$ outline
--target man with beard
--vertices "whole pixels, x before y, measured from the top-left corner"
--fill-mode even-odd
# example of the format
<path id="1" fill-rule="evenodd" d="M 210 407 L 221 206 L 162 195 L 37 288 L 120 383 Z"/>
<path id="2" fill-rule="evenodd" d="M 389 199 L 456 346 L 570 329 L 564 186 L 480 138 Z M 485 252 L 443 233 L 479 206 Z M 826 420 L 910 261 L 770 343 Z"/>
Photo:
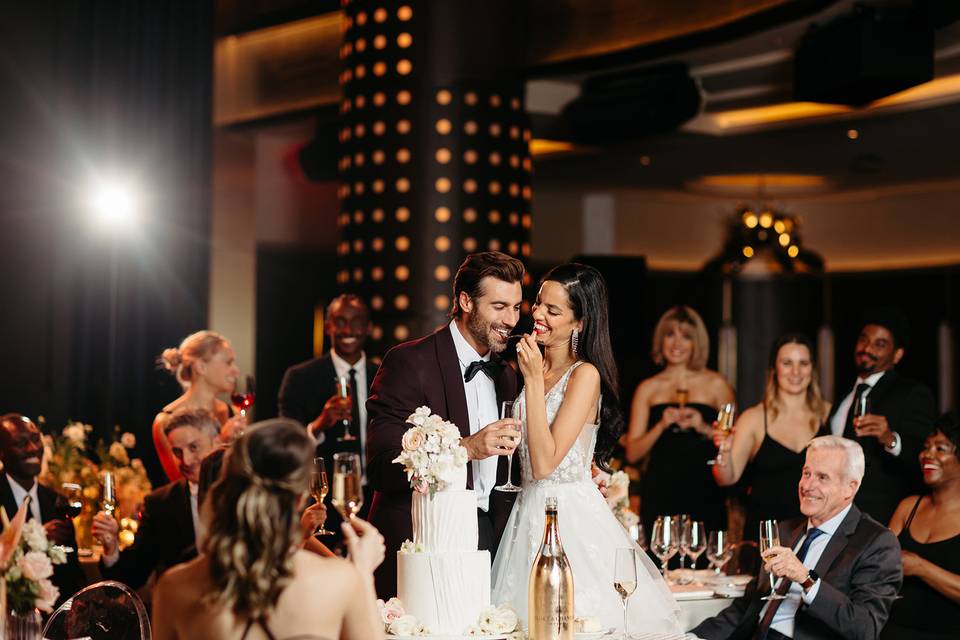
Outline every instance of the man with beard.
<path id="1" fill-rule="evenodd" d="M 892 307 L 878 307 L 867 312 L 863 318 L 855 350 L 855 361 L 858 377 L 849 393 L 835 405 L 821 433 L 830 433 L 857 440 L 863 448 L 866 462 L 863 484 L 856 496 L 856 503 L 864 511 L 882 523 L 888 523 L 901 499 L 922 490 L 921 476 L 916 462 L 924 440 L 936 417 L 934 398 L 930 390 L 922 384 L 897 373 L 894 369 L 903 357 L 909 341 L 909 326 L 901 311 Z M 867 411 L 863 416 L 856 416 L 855 407 L 865 404 Z"/>
<path id="2" fill-rule="evenodd" d="M 386 559 L 375 574 L 377 592 L 384 600 L 396 593 L 396 553 L 405 539 L 412 538 L 410 485 L 401 465 L 392 462 L 402 451 L 401 437 L 409 427 L 405 419 L 422 405 L 459 427 L 463 445 L 468 451 L 468 487 L 476 491 L 480 548 L 495 552 L 515 494 L 491 491 L 493 487 L 506 481 L 505 456 L 513 454 L 519 433 L 516 419 L 498 419 L 500 402 L 517 398 L 517 378 L 515 372 L 496 357 L 507 345 L 508 337 L 519 318 L 524 268 L 520 261 L 497 251 L 468 255 L 454 278 L 452 321 L 429 336 L 396 346 L 388 352 L 374 380 L 368 404 L 368 482 L 376 489 L 369 520 L 385 535 Z"/>

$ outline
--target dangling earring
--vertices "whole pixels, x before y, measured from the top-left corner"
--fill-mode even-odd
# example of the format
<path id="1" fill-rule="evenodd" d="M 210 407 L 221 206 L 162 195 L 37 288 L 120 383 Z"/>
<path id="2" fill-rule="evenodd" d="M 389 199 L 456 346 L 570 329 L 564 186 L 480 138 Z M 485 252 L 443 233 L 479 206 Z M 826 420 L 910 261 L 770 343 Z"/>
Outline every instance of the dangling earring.
<path id="1" fill-rule="evenodd" d="M 572 332 L 571 337 L 571 347 L 572 355 L 576 358 L 578 348 L 579 334 L 579 330 L 575 328 Z"/>

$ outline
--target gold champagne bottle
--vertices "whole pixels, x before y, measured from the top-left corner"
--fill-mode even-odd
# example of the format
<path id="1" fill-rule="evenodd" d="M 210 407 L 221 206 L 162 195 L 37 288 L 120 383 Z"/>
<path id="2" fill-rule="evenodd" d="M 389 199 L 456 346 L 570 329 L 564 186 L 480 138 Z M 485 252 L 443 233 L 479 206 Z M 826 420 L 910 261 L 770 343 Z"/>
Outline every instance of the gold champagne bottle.
<path id="1" fill-rule="evenodd" d="M 545 507 L 545 529 L 542 544 L 533 564 L 528 585 L 528 612 L 529 640 L 572 640 L 574 632 L 574 587 L 572 571 L 566 555 L 563 550 L 559 535 L 557 515 L 557 498 L 548 496 Z"/>

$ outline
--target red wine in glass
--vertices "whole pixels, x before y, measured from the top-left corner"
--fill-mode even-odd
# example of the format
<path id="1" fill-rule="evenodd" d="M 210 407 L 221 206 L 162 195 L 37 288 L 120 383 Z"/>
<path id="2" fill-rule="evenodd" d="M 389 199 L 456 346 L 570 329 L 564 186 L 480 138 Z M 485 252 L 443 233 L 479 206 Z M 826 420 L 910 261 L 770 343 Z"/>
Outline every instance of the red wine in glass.
<path id="1" fill-rule="evenodd" d="M 246 414 L 253 406 L 256 398 L 254 377 L 249 375 L 242 378 L 238 379 L 234 390 L 231 394 L 231 402 L 235 409 L 236 413 L 246 418 Z"/>

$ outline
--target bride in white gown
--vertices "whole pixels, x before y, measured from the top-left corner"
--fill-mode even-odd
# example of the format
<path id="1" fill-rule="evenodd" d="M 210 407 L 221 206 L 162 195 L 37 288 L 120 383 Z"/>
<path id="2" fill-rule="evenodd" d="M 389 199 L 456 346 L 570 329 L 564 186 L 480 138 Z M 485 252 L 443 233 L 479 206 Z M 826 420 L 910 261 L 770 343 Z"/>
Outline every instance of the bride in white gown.
<path id="1" fill-rule="evenodd" d="M 526 385 L 514 408 L 514 416 L 522 419 L 524 436 L 520 446 L 523 488 L 511 512 L 493 567 L 493 602 L 510 604 L 527 624 L 527 589 L 530 570 L 543 536 L 545 497 L 557 496 L 560 539 L 573 571 L 575 616 L 597 618 L 604 629 L 613 628 L 623 632 L 623 604 L 615 589 L 613 577 L 615 550 L 626 547 L 638 549 L 638 587 L 629 600 L 629 632 L 679 633 L 678 607 L 657 569 L 621 526 L 592 480 L 591 465 L 595 450 L 606 456 L 620 433 L 615 406 L 616 373 L 608 332 L 606 289 L 601 274 L 589 266 L 569 264 L 554 268 L 544 278 L 533 310 L 534 334 L 522 337 L 517 347 L 519 364 Z"/>

